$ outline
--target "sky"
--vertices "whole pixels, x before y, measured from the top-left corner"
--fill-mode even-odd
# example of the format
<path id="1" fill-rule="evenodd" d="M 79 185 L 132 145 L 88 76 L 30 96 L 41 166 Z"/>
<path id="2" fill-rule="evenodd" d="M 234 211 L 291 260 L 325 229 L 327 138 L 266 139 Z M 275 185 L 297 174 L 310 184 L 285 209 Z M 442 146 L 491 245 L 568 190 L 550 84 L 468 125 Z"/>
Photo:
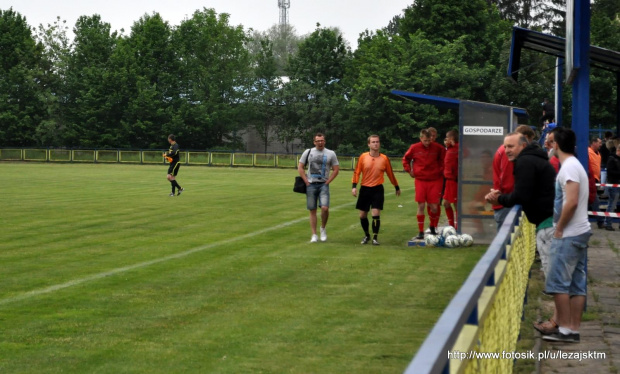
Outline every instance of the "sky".
<path id="1" fill-rule="evenodd" d="M 157 12 L 172 26 L 177 26 L 185 17 L 190 18 L 196 9 L 213 8 L 218 13 L 230 13 L 229 23 L 234 26 L 243 25 L 245 29 L 252 28 L 258 31 L 264 31 L 279 22 L 279 13 L 278 0 L 205 0 L 201 1 L 191 0 L 107 0 L 99 1 L 77 0 L 0 0 L 0 9 L 5 10 L 11 8 L 25 17 L 30 26 L 36 27 L 40 24 L 48 25 L 54 22 L 57 16 L 66 21 L 71 31 L 79 16 L 99 14 L 104 22 L 110 23 L 112 30 L 125 29 L 124 35 L 129 35 L 132 24 L 145 14 Z M 323 27 L 339 27 L 354 50 L 357 45 L 357 38 L 366 28 L 372 31 L 385 27 L 394 16 L 401 14 L 408 5 L 412 4 L 414 0 L 290 0 L 289 23 L 294 26 L 299 35 L 305 35 L 315 30 L 317 21 Z"/>

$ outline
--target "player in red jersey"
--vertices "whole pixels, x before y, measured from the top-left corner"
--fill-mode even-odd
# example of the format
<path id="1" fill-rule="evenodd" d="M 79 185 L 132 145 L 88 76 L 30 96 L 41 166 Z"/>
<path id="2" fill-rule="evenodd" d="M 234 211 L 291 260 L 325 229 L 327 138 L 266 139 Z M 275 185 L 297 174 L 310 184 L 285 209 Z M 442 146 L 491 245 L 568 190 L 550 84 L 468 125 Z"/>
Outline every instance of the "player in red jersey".
<path id="1" fill-rule="evenodd" d="M 426 128 L 420 132 L 420 142 L 413 144 L 405 154 L 402 160 L 404 168 L 415 181 L 415 199 L 418 204 L 417 217 L 419 232 L 418 239 L 424 239 L 424 224 L 425 216 L 424 211 L 426 203 L 430 204 L 431 212 L 429 217 L 431 233 L 436 234 L 436 229 L 439 219 L 439 212 L 438 208 L 443 185 L 443 166 L 445 150 L 442 146 L 435 142 L 431 141 L 431 134 Z"/>
<path id="2" fill-rule="evenodd" d="M 448 221 L 449 225 L 456 228 L 455 214 L 457 209 L 456 207 L 458 191 L 458 177 L 459 167 L 458 163 L 459 147 L 458 141 L 459 139 L 459 135 L 457 130 L 449 130 L 446 135 L 445 144 L 447 148 L 444 160 L 444 170 L 443 174 L 445 179 L 445 185 L 443 197 L 443 203 Z"/>

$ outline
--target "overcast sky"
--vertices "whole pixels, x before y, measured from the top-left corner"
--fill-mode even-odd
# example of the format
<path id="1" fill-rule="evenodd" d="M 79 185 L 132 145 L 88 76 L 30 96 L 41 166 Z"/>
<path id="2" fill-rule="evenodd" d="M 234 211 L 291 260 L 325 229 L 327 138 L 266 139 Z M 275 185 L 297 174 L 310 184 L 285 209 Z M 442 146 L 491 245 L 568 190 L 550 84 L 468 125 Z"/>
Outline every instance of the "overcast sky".
<path id="1" fill-rule="evenodd" d="M 148 0 L 101 0 L 97 1 L 79 0 L 0 0 L 0 9 L 5 10 L 11 8 L 26 17 L 28 23 L 32 26 L 53 23 L 58 15 L 67 22 L 71 30 L 79 16 L 99 14 L 104 22 L 110 23 L 113 30 L 125 29 L 125 35 L 129 34 L 131 25 L 146 13 L 151 14 L 156 11 L 173 26 L 178 26 L 183 18 L 190 17 L 196 9 L 213 8 L 219 13 L 230 13 L 230 24 L 235 26 L 242 24 L 245 29 L 252 28 L 259 31 L 264 31 L 279 21 L 278 0 Z M 414 1 L 410 0 L 290 0 L 289 23 L 295 27 L 299 35 L 304 35 L 313 31 L 317 22 L 323 27 L 338 26 L 355 50 L 358 35 L 366 29 L 373 31 L 386 26 L 391 19 Z"/>

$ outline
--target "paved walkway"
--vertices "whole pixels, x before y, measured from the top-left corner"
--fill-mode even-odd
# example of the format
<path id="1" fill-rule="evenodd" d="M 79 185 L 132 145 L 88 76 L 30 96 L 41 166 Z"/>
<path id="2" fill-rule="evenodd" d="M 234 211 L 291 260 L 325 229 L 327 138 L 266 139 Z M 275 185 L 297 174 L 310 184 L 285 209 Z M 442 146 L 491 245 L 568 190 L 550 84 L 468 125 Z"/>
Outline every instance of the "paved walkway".
<path id="1" fill-rule="evenodd" d="M 584 355 L 595 352 L 605 353 L 605 358 L 593 359 L 586 357 L 581 361 L 573 359 L 547 359 L 541 362 L 539 369 L 541 373 L 575 373 L 598 374 L 620 373 L 620 231 L 617 224 L 613 224 L 616 231 L 599 230 L 593 222 L 593 235 L 590 239 L 588 253 L 588 315 L 593 315 L 593 319 L 583 322 L 580 330 L 581 340 L 579 344 L 566 344 L 546 342 L 541 340 L 541 344 L 537 344 L 542 352 L 556 353 L 560 351 L 568 353 L 574 352 Z M 553 308 L 552 300 L 545 301 L 545 309 Z"/>

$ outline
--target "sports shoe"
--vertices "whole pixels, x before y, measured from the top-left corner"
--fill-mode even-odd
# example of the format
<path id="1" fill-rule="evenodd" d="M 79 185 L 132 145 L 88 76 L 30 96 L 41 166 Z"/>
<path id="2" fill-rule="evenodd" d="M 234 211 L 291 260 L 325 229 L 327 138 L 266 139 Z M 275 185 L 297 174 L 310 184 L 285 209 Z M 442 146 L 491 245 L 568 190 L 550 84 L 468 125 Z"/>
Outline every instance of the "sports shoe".
<path id="1" fill-rule="evenodd" d="M 556 342 L 567 343 L 579 343 L 580 341 L 580 334 L 578 333 L 567 334 L 563 334 L 558 331 L 558 332 L 551 334 L 547 335 L 543 335 L 543 340 Z"/>
<path id="2" fill-rule="evenodd" d="M 380 245 L 380 244 L 377 239 L 372 239 L 372 245 Z"/>
<path id="3" fill-rule="evenodd" d="M 321 227 L 320 230 L 320 239 L 323 243 L 324 242 L 327 240 L 326 228 Z"/>
<path id="4" fill-rule="evenodd" d="M 174 197 L 176 195 L 174 193 L 170 193 L 169 195 L 170 197 Z"/>
<path id="5" fill-rule="evenodd" d="M 370 241 L 370 237 L 368 236 L 366 236 L 362 239 L 361 244 L 366 244 Z"/>
<path id="6" fill-rule="evenodd" d="M 178 195 L 182 195 L 181 194 L 184 190 L 184 188 L 180 188 L 177 193 L 177 197 Z"/>
<path id="7" fill-rule="evenodd" d="M 424 238 L 424 234 L 425 233 L 421 232 L 414 238 L 416 239 L 423 240 Z"/>
<path id="8" fill-rule="evenodd" d="M 315 234 L 314 233 L 311 237 L 310 243 L 314 243 L 318 242 L 318 236 Z"/>
<path id="9" fill-rule="evenodd" d="M 611 226 L 605 226 L 605 230 L 610 231 L 615 231 L 615 229 Z"/>

